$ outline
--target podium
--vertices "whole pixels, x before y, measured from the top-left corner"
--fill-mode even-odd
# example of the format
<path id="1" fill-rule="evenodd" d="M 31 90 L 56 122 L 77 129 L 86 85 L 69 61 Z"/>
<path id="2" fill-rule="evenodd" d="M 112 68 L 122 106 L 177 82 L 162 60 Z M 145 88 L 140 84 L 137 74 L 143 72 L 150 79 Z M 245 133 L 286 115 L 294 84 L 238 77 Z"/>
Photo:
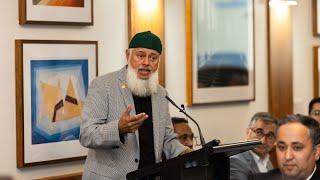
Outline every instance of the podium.
<path id="1" fill-rule="evenodd" d="M 252 149 L 261 144 L 261 140 L 253 140 L 249 141 L 244 141 L 216 146 L 206 146 L 198 150 L 177 157 L 163 162 L 159 163 L 131 172 L 127 174 L 127 179 L 130 180 L 151 180 L 155 179 L 168 180 L 229 180 L 230 174 L 229 175 L 230 170 L 229 157 L 236 154 Z"/>

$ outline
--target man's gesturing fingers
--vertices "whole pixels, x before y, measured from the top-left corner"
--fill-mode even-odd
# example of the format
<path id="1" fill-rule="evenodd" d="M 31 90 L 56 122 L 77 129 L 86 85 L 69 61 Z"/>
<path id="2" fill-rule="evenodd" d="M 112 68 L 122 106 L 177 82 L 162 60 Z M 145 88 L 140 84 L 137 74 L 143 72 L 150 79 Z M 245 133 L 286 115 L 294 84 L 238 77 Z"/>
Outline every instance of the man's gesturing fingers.
<path id="1" fill-rule="evenodd" d="M 146 113 L 142 113 L 132 116 L 130 116 L 130 112 L 133 106 L 129 105 L 122 115 L 120 119 L 118 124 L 119 132 L 120 134 L 131 133 L 135 132 L 142 124 L 144 120 L 148 118 L 148 116 Z"/>

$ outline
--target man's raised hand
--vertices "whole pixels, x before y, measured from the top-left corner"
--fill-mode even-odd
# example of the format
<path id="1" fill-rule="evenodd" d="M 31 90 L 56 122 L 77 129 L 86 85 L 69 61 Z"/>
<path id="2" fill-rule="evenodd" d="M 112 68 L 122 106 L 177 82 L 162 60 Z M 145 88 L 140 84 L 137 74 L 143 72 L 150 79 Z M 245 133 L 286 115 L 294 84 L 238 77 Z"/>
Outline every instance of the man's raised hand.
<path id="1" fill-rule="evenodd" d="M 128 105 L 127 109 L 124 111 L 120 119 L 118 124 L 119 132 L 120 134 L 133 133 L 141 126 L 144 121 L 144 120 L 148 118 L 148 116 L 146 113 L 142 113 L 132 116 L 130 116 L 130 112 L 132 108 L 132 106 L 130 105 Z"/>

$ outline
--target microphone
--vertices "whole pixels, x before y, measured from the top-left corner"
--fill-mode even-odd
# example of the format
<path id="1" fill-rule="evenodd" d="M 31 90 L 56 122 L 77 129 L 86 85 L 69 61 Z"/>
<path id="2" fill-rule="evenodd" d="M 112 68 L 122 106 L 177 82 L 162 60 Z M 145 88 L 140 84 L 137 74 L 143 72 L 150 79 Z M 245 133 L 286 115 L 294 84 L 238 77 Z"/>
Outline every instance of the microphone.
<path id="1" fill-rule="evenodd" d="M 199 134 L 200 140 L 202 147 L 205 147 L 206 145 L 205 141 L 202 134 L 201 130 L 198 124 L 192 117 L 187 114 L 184 108 L 184 105 L 183 107 L 182 105 L 183 108 L 180 108 L 172 99 L 167 96 L 164 97 L 174 106 L 178 109 L 179 109 L 179 112 L 183 113 L 185 115 L 196 124 Z M 219 139 L 218 141 L 220 142 Z"/>

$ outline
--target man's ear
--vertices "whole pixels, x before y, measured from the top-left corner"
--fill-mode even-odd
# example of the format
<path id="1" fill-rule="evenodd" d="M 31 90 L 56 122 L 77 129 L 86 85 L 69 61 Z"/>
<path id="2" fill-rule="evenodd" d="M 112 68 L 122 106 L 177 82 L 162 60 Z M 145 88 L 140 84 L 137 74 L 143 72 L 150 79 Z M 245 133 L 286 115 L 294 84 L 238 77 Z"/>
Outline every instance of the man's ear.
<path id="1" fill-rule="evenodd" d="M 315 160 L 318 161 L 320 156 L 320 144 L 317 144 L 315 147 Z"/>
<path id="2" fill-rule="evenodd" d="M 246 128 L 246 139 L 250 139 L 249 138 L 250 129 L 248 128 Z"/>

